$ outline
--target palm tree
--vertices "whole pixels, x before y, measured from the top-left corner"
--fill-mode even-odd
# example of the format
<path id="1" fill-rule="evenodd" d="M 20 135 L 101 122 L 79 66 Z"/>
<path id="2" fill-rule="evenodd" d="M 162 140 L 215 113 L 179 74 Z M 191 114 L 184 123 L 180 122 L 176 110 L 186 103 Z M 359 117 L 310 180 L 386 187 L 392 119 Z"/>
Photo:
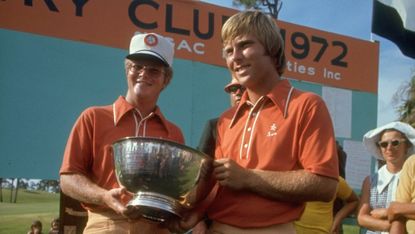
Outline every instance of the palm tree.
<path id="1" fill-rule="evenodd" d="M 413 73 L 411 80 L 403 84 L 397 91 L 394 95 L 393 98 L 393 102 L 399 115 L 399 120 L 407 123 L 414 127 L 415 127 L 415 68 L 414 68 L 412 73 Z"/>

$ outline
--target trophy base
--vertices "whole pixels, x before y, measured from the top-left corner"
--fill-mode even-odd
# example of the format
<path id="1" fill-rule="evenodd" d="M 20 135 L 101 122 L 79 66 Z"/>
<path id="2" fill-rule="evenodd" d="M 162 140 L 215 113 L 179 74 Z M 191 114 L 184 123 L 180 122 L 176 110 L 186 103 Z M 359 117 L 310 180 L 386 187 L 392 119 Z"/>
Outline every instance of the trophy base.
<path id="1" fill-rule="evenodd" d="M 178 202 L 174 199 L 164 195 L 152 192 L 142 192 L 140 191 L 134 195 L 133 199 L 129 202 L 126 207 L 131 206 L 137 207 L 139 212 L 141 216 L 152 221 L 159 222 L 163 222 L 173 217 L 177 217 L 182 218 L 181 212 L 182 214 L 184 207 Z"/>

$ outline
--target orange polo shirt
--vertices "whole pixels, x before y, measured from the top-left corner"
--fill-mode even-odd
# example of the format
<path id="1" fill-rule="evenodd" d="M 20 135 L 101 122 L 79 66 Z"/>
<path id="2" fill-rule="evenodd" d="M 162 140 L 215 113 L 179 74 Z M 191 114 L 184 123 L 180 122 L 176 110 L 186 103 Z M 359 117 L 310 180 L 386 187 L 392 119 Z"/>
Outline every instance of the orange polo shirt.
<path id="1" fill-rule="evenodd" d="M 215 154 L 216 158 L 228 157 L 232 159 L 244 168 L 274 171 L 287 171 L 303 169 L 312 173 L 338 179 L 338 165 L 334 132 L 331 119 L 327 108 L 324 102 L 319 96 L 309 92 L 304 92 L 293 88 L 287 80 L 281 80 L 268 95 L 264 96 L 254 105 L 247 100 L 247 93 L 244 94 L 239 105 L 222 114 L 218 123 L 218 139 Z M 300 217 L 304 207 L 303 203 L 292 203 L 269 199 L 248 191 L 236 191 L 220 186 L 214 199 L 207 211 L 210 218 L 219 222 L 243 228 L 261 227 L 293 221 Z"/>
<path id="2" fill-rule="evenodd" d="M 59 174 L 78 173 L 84 175 L 89 178 L 98 185 L 106 189 L 118 188 L 119 187 L 114 170 L 114 161 L 111 148 L 113 142 L 119 139 L 130 136 L 141 136 L 162 138 L 184 144 L 184 138 L 182 132 L 177 126 L 165 119 L 157 106 L 150 118 L 141 119 L 134 107 L 126 101 L 124 97 L 119 97 L 113 105 L 98 107 L 91 107 L 87 109 L 80 115 L 73 128 L 68 139 L 64 154 L 62 165 Z M 87 209 L 94 210 L 98 209 L 97 205 L 84 204 Z"/>

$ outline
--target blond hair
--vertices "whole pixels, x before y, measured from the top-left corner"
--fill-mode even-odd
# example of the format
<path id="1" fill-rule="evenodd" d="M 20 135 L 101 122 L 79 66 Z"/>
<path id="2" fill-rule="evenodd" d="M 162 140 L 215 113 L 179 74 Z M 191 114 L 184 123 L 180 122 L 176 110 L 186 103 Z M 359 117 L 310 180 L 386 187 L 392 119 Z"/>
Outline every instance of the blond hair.
<path id="1" fill-rule="evenodd" d="M 224 45 L 239 36 L 249 35 L 255 35 L 260 42 L 265 47 L 266 54 L 276 59 L 276 69 L 279 75 L 281 76 L 285 69 L 286 65 L 286 60 L 284 50 L 284 42 L 279 28 L 274 19 L 270 16 L 258 11 L 243 11 L 245 12 L 240 12 L 230 17 L 223 25 L 221 34 L 222 42 Z"/>

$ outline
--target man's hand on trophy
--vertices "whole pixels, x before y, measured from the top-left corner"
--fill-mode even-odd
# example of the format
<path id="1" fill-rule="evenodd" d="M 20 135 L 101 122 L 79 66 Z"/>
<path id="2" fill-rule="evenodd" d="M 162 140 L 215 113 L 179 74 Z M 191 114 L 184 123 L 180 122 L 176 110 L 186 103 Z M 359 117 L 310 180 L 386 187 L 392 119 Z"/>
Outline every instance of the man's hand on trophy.
<path id="1" fill-rule="evenodd" d="M 133 195 L 124 188 L 122 187 L 120 188 L 115 188 L 107 191 L 103 194 L 102 198 L 102 202 L 109 207 L 115 211 L 115 212 L 124 216 L 131 219 L 134 219 L 138 218 L 138 213 L 135 208 L 131 207 L 126 207 L 121 201 L 121 197 L 126 196 L 131 196 Z"/>

